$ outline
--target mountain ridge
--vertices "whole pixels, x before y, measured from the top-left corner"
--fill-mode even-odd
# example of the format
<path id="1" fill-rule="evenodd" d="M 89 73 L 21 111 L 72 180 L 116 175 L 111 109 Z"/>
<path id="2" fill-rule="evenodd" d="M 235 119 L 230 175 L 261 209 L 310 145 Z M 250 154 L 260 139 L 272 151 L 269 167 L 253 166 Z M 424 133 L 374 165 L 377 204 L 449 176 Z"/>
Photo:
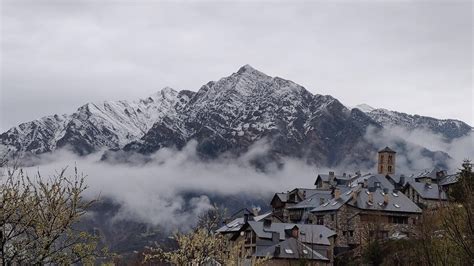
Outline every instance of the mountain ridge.
<path id="1" fill-rule="evenodd" d="M 166 87 L 146 98 L 135 101 L 107 101 L 99 103 L 88 103 L 80 107 L 72 115 L 50 116 L 18 125 L 0 135 L 0 144 L 18 152 L 37 154 L 54 151 L 59 148 L 68 147 L 82 156 L 103 149 L 149 154 L 165 147 L 182 148 L 189 141 L 193 139 L 198 142 L 197 150 L 203 157 L 213 159 L 226 152 L 240 154 L 257 141 L 264 138 L 270 142 L 270 155 L 263 160 L 271 161 L 284 156 L 304 158 L 311 163 L 333 165 L 348 159 L 339 154 L 363 154 L 375 148 L 363 138 L 368 126 L 379 129 L 401 126 L 408 130 L 427 129 L 436 134 L 442 134 L 448 139 L 464 136 L 473 129 L 464 122 L 453 120 L 444 120 L 376 109 L 363 111 L 356 108 L 348 108 L 330 95 L 313 94 L 295 82 L 278 77 L 270 77 L 247 64 L 229 76 L 205 84 L 197 91 L 183 90 L 179 91 Z"/>

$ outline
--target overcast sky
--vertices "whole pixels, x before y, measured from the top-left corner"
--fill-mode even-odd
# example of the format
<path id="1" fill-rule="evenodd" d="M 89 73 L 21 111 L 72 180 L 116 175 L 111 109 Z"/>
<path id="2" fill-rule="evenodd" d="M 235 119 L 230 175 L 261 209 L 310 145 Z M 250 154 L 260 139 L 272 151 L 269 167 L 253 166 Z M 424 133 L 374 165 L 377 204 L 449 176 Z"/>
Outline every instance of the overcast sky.
<path id="1" fill-rule="evenodd" d="M 442 118 L 458 118 L 474 126 L 473 109 L 472 1 L 369 1 L 356 3 L 352 1 L 312 2 L 279 1 L 253 2 L 193 2 L 60 0 L 52 1 L 1 0 L 1 92 L 0 96 L 1 132 L 16 124 L 51 114 L 70 113 L 86 102 L 95 101 L 143 98 L 166 86 L 181 89 L 196 90 L 210 80 L 216 80 L 237 71 L 240 66 L 249 64 L 267 74 L 292 80 L 314 93 L 332 95 L 348 106 L 365 103 L 372 106 Z"/>

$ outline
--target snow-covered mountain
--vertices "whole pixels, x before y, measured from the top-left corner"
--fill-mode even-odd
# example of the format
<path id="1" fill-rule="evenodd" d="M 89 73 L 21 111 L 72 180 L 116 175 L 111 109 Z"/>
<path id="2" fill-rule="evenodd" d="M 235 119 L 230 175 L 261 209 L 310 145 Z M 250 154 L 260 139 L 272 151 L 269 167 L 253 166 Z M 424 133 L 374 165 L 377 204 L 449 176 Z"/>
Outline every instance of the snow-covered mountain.
<path id="1" fill-rule="evenodd" d="M 121 101 L 108 101 L 100 103 L 89 103 L 82 106 L 74 113 L 70 115 L 57 115 L 45 117 L 13 127 L 6 132 L 0 135 L 0 143 L 15 151 L 30 152 L 36 154 L 53 151 L 57 148 L 68 146 L 73 150 L 81 154 L 85 154 L 105 148 L 121 148 L 126 144 L 142 137 L 154 124 L 165 116 L 172 116 L 175 112 L 174 106 L 179 99 L 177 92 L 169 88 L 165 88 L 147 98 L 133 102 Z"/>
<path id="2" fill-rule="evenodd" d="M 231 75 L 216 81 L 208 82 L 196 92 L 184 90 L 180 91 L 166 88 L 147 98 L 133 102 L 123 101 L 110 101 L 97 104 L 91 103 L 84 105 L 71 115 L 52 116 L 21 124 L 0 135 L 0 143 L 14 150 L 36 154 L 47 152 L 63 147 L 68 147 L 80 154 L 85 154 L 104 149 L 121 150 L 120 154 L 131 152 L 148 154 L 165 147 L 182 148 L 189 140 L 196 140 L 198 152 L 205 158 L 213 158 L 224 153 L 239 154 L 246 151 L 251 145 L 261 140 L 266 141 L 270 149 L 269 155 L 262 160 L 274 160 L 279 157 L 284 156 L 303 158 L 310 162 L 325 165 L 333 165 L 348 159 L 363 160 L 374 157 L 369 151 L 374 151 L 379 147 L 374 147 L 363 138 L 369 126 L 379 129 L 396 125 L 408 128 L 425 128 L 452 138 L 466 135 L 472 129 L 463 122 L 451 120 L 441 120 L 410 115 L 362 106 L 353 109 L 347 108 L 336 99 L 327 95 L 314 95 L 298 84 L 278 77 L 271 77 L 247 65 Z M 119 153 L 108 151 L 105 158 L 113 156 Z"/>
<path id="3" fill-rule="evenodd" d="M 464 136 L 474 129 L 467 124 L 461 121 L 453 119 L 438 119 L 430 117 L 417 115 L 412 115 L 400 112 L 387 110 L 382 108 L 375 108 L 365 104 L 361 104 L 354 107 L 364 112 L 374 120 L 384 127 L 401 127 L 408 130 L 412 130 L 417 129 L 426 130 L 433 133 L 442 135 L 449 140 L 454 138 L 458 138 Z"/>
<path id="4" fill-rule="evenodd" d="M 370 112 L 376 109 L 376 108 L 373 107 L 369 105 L 365 104 L 360 104 L 353 107 L 347 107 L 351 109 L 356 108 L 366 113 L 369 112 Z"/>
<path id="5" fill-rule="evenodd" d="M 179 113 L 178 119 L 165 119 L 156 123 L 140 140 L 126 145 L 123 150 L 144 153 L 152 153 L 163 147 L 174 146 L 180 148 L 193 138 L 198 142 L 197 151 L 209 159 L 229 151 L 236 154 L 244 152 L 257 141 L 263 139 L 267 140 L 270 146 L 269 161 L 279 156 L 298 157 L 325 164 L 332 164 L 340 161 L 344 153 L 362 153 L 366 145 L 354 145 L 354 143 L 362 143 L 363 136 L 368 125 L 380 126 L 359 110 L 349 110 L 336 99 L 330 96 L 312 94 L 301 86 L 291 81 L 269 76 L 246 65 L 230 76 L 206 84 L 199 89 Z"/>

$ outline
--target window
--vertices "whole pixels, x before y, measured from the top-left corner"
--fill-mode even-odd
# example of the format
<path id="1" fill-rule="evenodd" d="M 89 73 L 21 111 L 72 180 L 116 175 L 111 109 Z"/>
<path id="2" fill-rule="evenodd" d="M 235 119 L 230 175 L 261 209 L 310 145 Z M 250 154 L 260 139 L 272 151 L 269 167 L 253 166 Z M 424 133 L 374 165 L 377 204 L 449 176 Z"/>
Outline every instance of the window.
<path id="1" fill-rule="evenodd" d="M 408 217 L 400 216 L 389 216 L 389 221 L 390 223 L 401 224 L 408 224 Z"/>
<path id="2" fill-rule="evenodd" d="M 380 155 L 380 157 L 379 162 L 382 163 L 383 163 L 384 159 L 384 155 Z"/>
<path id="3" fill-rule="evenodd" d="M 392 155 L 389 155 L 388 158 L 388 163 L 391 164 L 393 159 Z"/>
<path id="4" fill-rule="evenodd" d="M 335 217 L 334 214 L 331 214 L 331 221 L 334 221 Z"/>
<path id="5" fill-rule="evenodd" d="M 392 167 L 390 164 L 388 167 L 388 172 L 391 173 L 392 171 Z"/>
<path id="6" fill-rule="evenodd" d="M 317 215 L 317 224 L 320 225 L 324 225 L 324 216 L 323 215 L 319 215 L 318 217 Z"/>
<path id="7" fill-rule="evenodd" d="M 380 165 L 380 172 L 383 172 L 383 165 Z"/>
<path id="8" fill-rule="evenodd" d="M 353 237 L 354 235 L 354 231 L 352 230 L 349 231 L 349 236 Z"/>
<path id="9" fill-rule="evenodd" d="M 346 236 L 347 235 L 347 231 L 343 231 L 343 236 Z"/>
<path id="10" fill-rule="evenodd" d="M 376 237 L 378 239 L 382 239 L 380 240 L 387 239 L 388 237 L 388 231 L 375 231 L 371 230 L 370 232 L 369 230 L 369 236 L 372 237 Z"/>

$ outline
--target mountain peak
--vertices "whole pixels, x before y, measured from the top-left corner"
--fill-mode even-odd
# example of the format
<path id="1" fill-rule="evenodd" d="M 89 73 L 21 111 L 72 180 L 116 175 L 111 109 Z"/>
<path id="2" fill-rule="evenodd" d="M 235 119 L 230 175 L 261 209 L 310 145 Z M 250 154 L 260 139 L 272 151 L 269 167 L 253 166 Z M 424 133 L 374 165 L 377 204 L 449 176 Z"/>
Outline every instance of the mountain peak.
<path id="1" fill-rule="evenodd" d="M 241 73 L 248 72 L 256 71 L 256 69 L 251 66 L 252 65 L 246 64 L 240 68 L 237 73 Z"/>
<path id="2" fill-rule="evenodd" d="M 362 111 L 368 113 L 366 112 L 370 112 L 376 109 L 376 108 L 373 107 L 363 103 L 363 104 L 356 105 L 354 108 L 356 108 Z"/>
<path id="3" fill-rule="evenodd" d="M 243 66 L 237 71 L 238 72 L 233 74 L 229 77 L 237 78 L 240 80 L 244 80 L 248 81 L 251 80 L 256 81 L 261 80 L 259 81 L 272 79 L 274 78 L 254 68 L 248 64 L 247 64 Z"/>
<path id="4" fill-rule="evenodd" d="M 237 74 L 243 75 L 241 74 L 252 75 L 264 76 L 269 77 L 266 74 L 252 67 L 251 65 L 247 64 L 243 66 L 237 71 Z"/>

